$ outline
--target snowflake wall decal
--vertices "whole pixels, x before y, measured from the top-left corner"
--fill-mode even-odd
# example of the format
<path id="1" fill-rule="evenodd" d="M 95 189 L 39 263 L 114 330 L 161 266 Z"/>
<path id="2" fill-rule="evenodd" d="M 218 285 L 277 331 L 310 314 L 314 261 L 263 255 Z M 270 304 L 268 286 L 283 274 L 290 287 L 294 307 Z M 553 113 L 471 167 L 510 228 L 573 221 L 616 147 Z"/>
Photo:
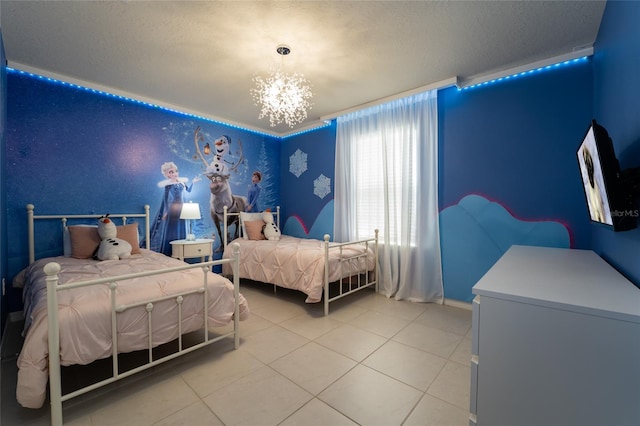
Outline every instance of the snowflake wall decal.
<path id="1" fill-rule="evenodd" d="M 330 178 L 326 177 L 322 173 L 318 178 L 314 180 L 314 194 L 318 196 L 318 197 L 322 199 L 331 192 L 330 186 L 331 182 Z"/>
<path id="2" fill-rule="evenodd" d="M 301 174 L 307 170 L 307 154 L 303 152 L 299 149 L 297 149 L 294 154 L 289 157 L 290 165 L 289 169 L 292 174 L 299 178 Z"/>

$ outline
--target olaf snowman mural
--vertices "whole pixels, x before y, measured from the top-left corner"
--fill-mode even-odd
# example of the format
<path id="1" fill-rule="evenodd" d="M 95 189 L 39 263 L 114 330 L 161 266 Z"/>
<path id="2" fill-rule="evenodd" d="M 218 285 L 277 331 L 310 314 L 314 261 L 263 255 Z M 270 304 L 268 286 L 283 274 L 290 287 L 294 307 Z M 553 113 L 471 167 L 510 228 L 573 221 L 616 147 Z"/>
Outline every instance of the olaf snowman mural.
<path id="1" fill-rule="evenodd" d="M 230 175 L 230 171 L 226 164 L 224 157 L 229 153 L 230 145 L 231 142 L 229 136 L 223 135 L 214 141 L 214 147 L 215 153 L 211 163 L 207 167 L 206 174 L 213 174 L 227 177 Z"/>
<path id="2" fill-rule="evenodd" d="M 221 225 L 224 221 L 224 209 L 226 206 L 228 213 L 237 213 L 245 211 L 247 203 L 246 197 L 233 194 L 229 182 L 231 172 L 235 172 L 240 165 L 244 163 L 244 156 L 241 142 L 238 138 L 239 152 L 239 159 L 233 164 L 224 158 L 229 153 L 230 149 L 231 140 L 228 136 L 224 135 L 215 140 L 212 161 L 208 162 L 206 157 L 209 153 L 207 150 L 209 143 L 204 144 L 206 154 L 203 154 L 199 145 L 206 142 L 199 126 L 195 129 L 194 135 L 194 139 L 196 151 L 205 166 L 205 175 L 210 181 L 210 214 L 221 240 L 223 237 Z M 228 217 L 228 223 L 224 224 L 225 229 L 229 229 L 231 225 L 235 225 L 235 233 L 234 238 L 237 238 L 239 231 L 239 215 L 232 215 Z"/>

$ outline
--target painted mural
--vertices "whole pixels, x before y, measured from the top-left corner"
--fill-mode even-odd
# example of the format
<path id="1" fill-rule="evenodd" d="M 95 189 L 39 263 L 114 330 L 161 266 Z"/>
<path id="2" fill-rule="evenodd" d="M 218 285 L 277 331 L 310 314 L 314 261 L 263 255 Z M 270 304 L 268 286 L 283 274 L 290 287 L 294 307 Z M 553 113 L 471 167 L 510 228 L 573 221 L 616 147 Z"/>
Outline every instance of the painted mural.
<path id="1" fill-rule="evenodd" d="M 330 200 L 322 209 L 311 225 L 312 226 L 307 226 L 303 220 L 298 216 L 289 216 L 284 223 L 282 230 L 283 234 L 302 238 L 311 238 L 320 240 L 324 240 L 324 235 L 328 234 L 333 237 L 331 233 L 333 228 L 334 214 L 334 200 Z"/>
<path id="2" fill-rule="evenodd" d="M 165 179 L 157 183 L 158 187 L 164 189 L 164 194 L 160 206 L 151 223 L 149 245 L 151 250 L 170 255 L 172 250 L 170 242 L 179 239 L 184 239 L 186 236 L 186 231 L 185 224 L 180 219 L 183 203 L 183 192 L 191 192 L 194 183 L 202 179 L 197 175 L 190 184 L 187 178 L 180 177 L 177 165 L 171 161 L 162 164 L 160 169 Z M 146 247 L 146 242 L 143 238 L 141 242 L 141 247 Z"/>
<path id="3" fill-rule="evenodd" d="M 472 288 L 512 245 L 522 245 L 570 248 L 570 234 L 565 225 L 556 221 L 532 221 L 516 218 L 501 204 L 476 194 L 471 194 L 464 197 L 456 204 L 443 209 L 439 215 L 441 234 L 441 245 L 443 277 L 447 284 L 445 291 L 446 298 L 469 302 L 473 300 Z"/>
<path id="4" fill-rule="evenodd" d="M 236 213 L 248 211 L 248 198 L 241 195 L 233 195 L 229 181 L 232 173 L 237 173 L 238 169 L 244 162 L 244 155 L 241 140 L 238 140 L 239 150 L 236 154 L 237 159 L 233 159 L 230 153 L 231 139 L 228 135 L 223 135 L 214 140 L 212 149 L 198 127 L 194 132 L 195 150 L 205 166 L 204 174 L 210 181 L 209 188 L 211 193 L 208 208 L 208 212 L 215 226 L 219 240 L 223 240 L 223 232 L 229 233 L 229 227 L 233 226 L 235 230 L 231 239 L 237 238 L 239 234 L 239 216 L 233 215 L 228 223 L 224 223 L 224 210 L 226 206 L 228 213 Z M 250 185 L 249 194 L 255 199 L 254 188 Z M 204 144 L 201 151 L 200 144 Z M 207 158 L 211 154 L 211 159 Z"/>
<path id="5" fill-rule="evenodd" d="M 217 256 L 221 254 L 221 234 L 225 228 L 219 221 L 222 205 L 227 204 L 233 209 L 258 211 L 280 204 L 280 139 L 131 100 L 17 72 L 8 74 L 7 149 L 7 220 L 10 231 L 9 276 L 15 275 L 27 262 L 25 206 L 29 203 L 36 205 L 36 214 L 56 214 L 67 213 L 100 214 L 142 211 L 145 204 L 149 204 L 153 229 L 150 241 L 157 251 L 170 252 L 168 241 L 186 236 L 185 220 L 178 220 L 182 202 L 199 203 L 201 219 L 193 221 L 193 231 L 198 238 L 213 238 Z M 52 229 L 51 236 L 39 242 L 36 256 L 55 255 L 62 250 L 58 229 Z M 227 230 L 234 232 L 237 227 L 232 222 Z"/>
<path id="6" fill-rule="evenodd" d="M 335 147 L 336 129 L 336 124 L 335 120 L 328 125 L 313 131 L 282 139 L 281 158 L 282 167 L 280 172 L 281 198 L 285 201 L 281 206 L 281 227 L 283 234 L 304 238 L 311 238 L 322 239 L 325 234 L 333 236 L 334 192 Z"/>
<path id="7" fill-rule="evenodd" d="M 259 211 L 277 205 L 279 201 L 277 194 L 277 157 L 268 153 L 264 139 L 260 144 L 260 148 L 257 153 L 251 151 L 251 146 L 244 147 L 242 135 L 233 137 L 229 134 L 216 134 L 205 130 L 200 126 L 194 126 L 189 139 L 189 128 L 179 130 L 173 125 L 166 129 L 170 134 L 168 140 L 172 151 L 179 159 L 199 165 L 193 178 L 179 177 L 179 171 L 175 171 L 173 176 L 164 175 L 165 179 L 157 184 L 164 189 L 165 195 L 155 218 L 154 225 L 160 230 L 164 227 L 171 229 L 171 221 L 179 216 L 182 203 L 186 200 L 198 202 L 201 210 L 201 219 L 195 221 L 194 232 L 197 238 L 214 238 L 214 247 L 216 252 L 221 252 L 224 231 L 230 240 L 238 236 L 239 229 L 238 216 L 232 216 L 228 223 L 224 224 L 224 206 L 231 213 Z M 177 221 L 179 227 L 173 232 L 167 233 L 164 239 L 151 235 L 151 248 L 169 255 L 172 252 L 168 241 L 184 238 L 186 234 L 184 221 Z M 172 189 L 175 193 L 173 213 L 164 208 L 167 195 Z M 199 195 L 190 196 L 194 187 L 200 187 Z"/>

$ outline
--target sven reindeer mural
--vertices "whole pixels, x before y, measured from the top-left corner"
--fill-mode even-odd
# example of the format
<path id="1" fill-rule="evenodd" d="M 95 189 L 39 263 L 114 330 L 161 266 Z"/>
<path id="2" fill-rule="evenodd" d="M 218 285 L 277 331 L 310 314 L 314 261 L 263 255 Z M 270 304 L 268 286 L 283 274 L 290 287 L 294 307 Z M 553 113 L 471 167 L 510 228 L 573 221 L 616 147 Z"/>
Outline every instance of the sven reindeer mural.
<path id="1" fill-rule="evenodd" d="M 240 140 L 238 140 L 240 157 L 236 163 L 230 163 L 224 158 L 229 152 L 231 141 L 229 137 L 224 135 L 219 138 L 214 142 L 213 155 L 213 160 L 209 163 L 200 149 L 199 143 L 205 141 L 198 125 L 194 133 L 194 140 L 197 152 L 205 166 L 205 175 L 210 181 L 210 213 L 221 241 L 223 240 L 221 225 L 224 219 L 224 207 L 227 206 L 229 213 L 238 213 L 244 211 L 247 204 L 246 197 L 233 195 L 229 183 L 230 173 L 236 171 L 239 165 L 244 162 L 244 157 Z M 239 215 L 231 215 L 224 226 L 229 238 L 232 238 L 228 233 L 230 226 L 235 224 L 234 238 L 239 237 Z M 208 143 L 204 146 L 206 155 L 211 149 Z"/>

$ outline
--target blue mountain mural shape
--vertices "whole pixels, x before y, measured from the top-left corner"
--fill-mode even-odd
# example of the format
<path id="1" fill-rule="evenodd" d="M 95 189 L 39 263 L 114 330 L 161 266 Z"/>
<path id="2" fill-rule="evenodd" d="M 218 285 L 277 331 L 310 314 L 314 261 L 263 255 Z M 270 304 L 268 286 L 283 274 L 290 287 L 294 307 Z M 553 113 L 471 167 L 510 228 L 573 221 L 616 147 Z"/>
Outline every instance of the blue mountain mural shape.
<path id="1" fill-rule="evenodd" d="M 332 232 L 333 228 L 334 203 L 332 199 L 322 209 L 308 232 L 306 230 L 303 224 L 298 217 L 294 216 L 288 217 L 282 230 L 283 234 L 301 238 L 309 238 L 323 240 L 325 234 L 329 234 L 333 238 Z"/>
<path id="2" fill-rule="evenodd" d="M 512 245 L 542 246 L 568 248 L 570 244 L 569 232 L 563 224 L 553 221 L 525 221 L 515 218 L 500 203 L 492 202 L 481 196 L 473 194 L 464 197 L 457 204 L 440 211 L 441 244 L 443 275 L 446 298 L 469 302 L 473 300 L 472 288 L 476 283 Z"/>

